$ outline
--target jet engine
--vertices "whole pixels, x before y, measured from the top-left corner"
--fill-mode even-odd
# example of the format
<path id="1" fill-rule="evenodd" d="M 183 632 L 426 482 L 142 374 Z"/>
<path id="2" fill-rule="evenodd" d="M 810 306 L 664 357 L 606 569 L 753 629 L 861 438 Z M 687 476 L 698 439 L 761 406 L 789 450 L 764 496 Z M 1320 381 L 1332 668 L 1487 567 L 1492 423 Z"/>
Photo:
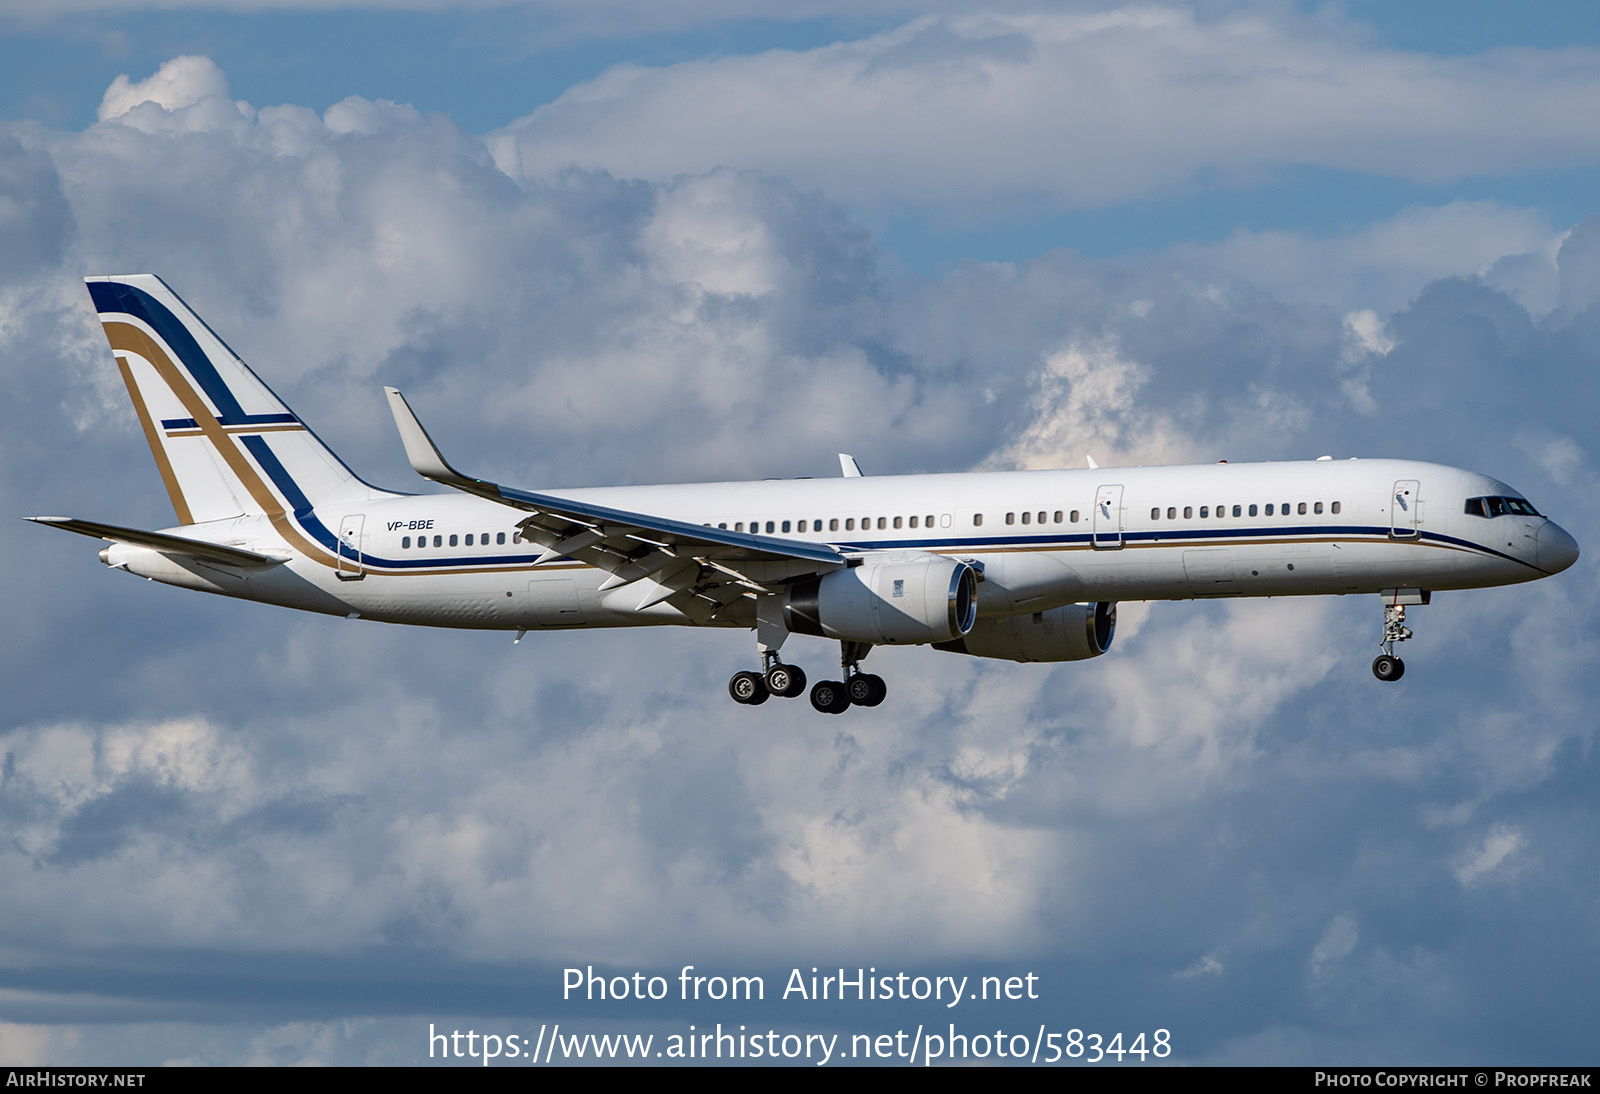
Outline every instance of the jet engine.
<path id="1" fill-rule="evenodd" d="M 981 620 L 962 638 L 935 643 L 935 648 L 974 656 L 1025 662 L 1056 662 L 1086 659 L 1105 653 L 1111 645 L 1115 629 L 1116 603 L 1070 604 L 1041 612 Z"/>
<path id="2" fill-rule="evenodd" d="M 786 589 L 783 610 L 785 624 L 791 632 L 873 644 L 924 644 L 958 640 L 971 631 L 976 619 L 976 568 L 967 563 L 927 553 L 881 557 L 867 556 L 860 564 L 793 583 Z"/>

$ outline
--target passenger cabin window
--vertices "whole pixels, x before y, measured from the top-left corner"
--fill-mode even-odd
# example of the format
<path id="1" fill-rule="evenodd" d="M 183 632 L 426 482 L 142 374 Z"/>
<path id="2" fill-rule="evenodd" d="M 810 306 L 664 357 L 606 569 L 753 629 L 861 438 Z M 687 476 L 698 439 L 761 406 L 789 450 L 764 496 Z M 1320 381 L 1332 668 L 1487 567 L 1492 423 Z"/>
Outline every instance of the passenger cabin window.
<path id="1" fill-rule="evenodd" d="M 902 528 L 902 517 L 897 516 L 893 518 L 893 528 L 897 530 Z"/>
<path id="2" fill-rule="evenodd" d="M 1015 512 L 1008 512 L 1005 518 L 1005 522 L 1007 525 L 1011 525 L 1015 523 Z"/>
<path id="3" fill-rule="evenodd" d="M 1184 519 L 1192 519 L 1194 514 L 1193 506 L 1185 506 L 1183 512 Z"/>
<path id="4" fill-rule="evenodd" d="M 1071 510 L 1069 519 L 1071 523 L 1079 523 L 1080 515 L 1078 510 Z"/>
<path id="5" fill-rule="evenodd" d="M 1252 504 L 1248 506 L 1248 516 L 1254 517 L 1258 515 L 1258 508 L 1256 504 Z"/>
<path id="6" fill-rule="evenodd" d="M 1209 507 L 1207 506 L 1200 507 L 1199 515 L 1201 519 L 1205 519 L 1209 517 Z"/>
<path id="7" fill-rule="evenodd" d="M 1151 520 L 1159 520 L 1160 516 L 1160 507 L 1153 507 L 1151 511 Z"/>
<path id="8" fill-rule="evenodd" d="M 442 536 L 436 534 L 433 538 L 433 546 L 437 548 L 442 546 Z"/>
<path id="9" fill-rule="evenodd" d="M 411 547 L 411 537 L 406 536 L 402 538 L 402 549 L 408 549 Z"/>
<path id="10" fill-rule="evenodd" d="M 1031 516 L 1031 512 L 1023 512 L 1021 516 L 1022 523 L 1026 525 L 1030 523 Z"/>
<path id="11" fill-rule="evenodd" d="M 1063 522 L 1064 518 L 1064 511 L 1055 511 L 1053 517 L 1054 523 L 1059 524 Z"/>
<path id="12" fill-rule="evenodd" d="M 1304 502 L 1300 502 L 1297 507 L 1297 513 L 1304 516 L 1307 512 L 1307 504 Z"/>
<path id="13" fill-rule="evenodd" d="M 1314 514 L 1319 515 L 1323 513 L 1323 503 L 1319 501 L 1314 503 L 1313 508 Z"/>
<path id="14" fill-rule="evenodd" d="M 973 515 L 973 527 L 981 527 L 983 523 L 983 516 L 980 512 Z"/>
<path id="15" fill-rule="evenodd" d="M 504 545 L 506 541 L 506 533 L 502 532 L 496 533 L 496 545 Z"/>
<path id="16" fill-rule="evenodd" d="M 838 518 L 830 518 L 829 523 L 829 531 L 835 531 L 839 530 L 839 522 Z"/>
<path id="17" fill-rule="evenodd" d="M 1331 502 L 1331 513 L 1336 515 L 1341 512 L 1341 502 L 1337 501 Z"/>
<path id="18" fill-rule="evenodd" d="M 1242 515 L 1241 506 L 1236 504 L 1232 508 L 1232 515 L 1235 517 L 1239 517 Z"/>

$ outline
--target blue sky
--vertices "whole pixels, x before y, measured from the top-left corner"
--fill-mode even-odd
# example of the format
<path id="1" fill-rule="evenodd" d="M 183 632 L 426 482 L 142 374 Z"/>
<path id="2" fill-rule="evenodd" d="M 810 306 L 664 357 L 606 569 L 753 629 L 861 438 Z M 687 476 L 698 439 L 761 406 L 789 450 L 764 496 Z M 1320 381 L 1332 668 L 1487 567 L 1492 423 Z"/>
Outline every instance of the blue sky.
<path id="1" fill-rule="evenodd" d="M 11 7 L 0 21 L 0 361 L 15 397 L 0 408 L 0 511 L 162 526 L 170 511 L 78 279 L 89 273 L 158 272 L 365 478 L 413 489 L 378 387 L 402 386 L 459 465 L 527 488 L 831 473 L 848 450 L 872 473 L 1101 464 L 1392 455 L 1469 467 L 1509 480 L 1587 545 L 1600 541 L 1593 422 L 1600 378 L 1600 53 L 1587 7 L 1435 4 L 1068 6 L 803 5 L 792 24 L 740 3 L 588 6 L 166 3 L 142 8 L 77 1 Z M 871 1033 L 943 1018 L 921 1005 L 839 1010 L 579 1006 L 558 997 L 567 964 L 674 975 L 682 964 L 784 980 L 792 967 L 869 966 L 933 975 L 1038 972 L 1046 995 L 1002 1015 L 1019 1026 L 1172 1031 L 1181 1062 L 1592 1062 L 1600 880 L 1593 863 L 1597 579 L 1589 562 L 1532 587 L 1444 595 L 1415 614 L 1405 683 L 1385 689 L 1369 676 L 1379 605 L 1345 599 L 1124 605 L 1116 648 L 1092 663 L 1023 667 L 899 649 L 881 654 L 891 702 L 826 726 L 800 704 L 735 708 L 722 685 L 751 656 L 749 635 L 684 632 L 510 636 L 417 631 L 309 617 L 159 588 L 98 566 L 91 546 L 9 518 L 0 525 L 10 626 L 0 638 L 0 1059 L 33 1063 L 416 1062 L 428 1022 L 530 1034 L 542 1021 L 671 1032 L 717 1020 Z M 818 666 L 837 652 L 818 642 L 796 652 Z"/>

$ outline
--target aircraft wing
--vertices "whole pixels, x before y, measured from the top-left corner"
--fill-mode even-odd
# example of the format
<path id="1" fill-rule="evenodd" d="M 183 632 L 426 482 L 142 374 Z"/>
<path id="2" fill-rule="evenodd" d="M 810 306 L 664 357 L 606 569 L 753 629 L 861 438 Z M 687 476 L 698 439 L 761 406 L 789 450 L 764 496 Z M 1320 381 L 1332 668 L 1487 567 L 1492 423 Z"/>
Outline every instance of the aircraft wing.
<path id="1" fill-rule="evenodd" d="M 168 555 L 177 555 L 247 569 L 261 569 L 280 565 L 286 560 L 251 551 L 164 533 L 153 532 L 64 517 L 43 516 L 22 518 L 33 522 L 95 538 L 147 548 Z"/>
<path id="2" fill-rule="evenodd" d="M 847 565 L 846 555 L 833 546 L 771 536 L 737 532 L 512 488 L 461 474 L 447 462 L 397 388 L 385 388 L 410 464 L 422 477 L 529 513 L 521 525 L 523 537 L 545 547 L 539 563 L 568 555 L 613 574 L 601 591 L 647 581 L 639 609 L 670 599 L 680 607 L 688 607 L 687 596 L 693 594 L 717 608 L 731 602 L 726 592 L 717 591 L 732 586 L 733 597 L 775 589 L 770 567 L 752 567 L 760 563 L 801 563 L 790 573 L 828 571 Z"/>

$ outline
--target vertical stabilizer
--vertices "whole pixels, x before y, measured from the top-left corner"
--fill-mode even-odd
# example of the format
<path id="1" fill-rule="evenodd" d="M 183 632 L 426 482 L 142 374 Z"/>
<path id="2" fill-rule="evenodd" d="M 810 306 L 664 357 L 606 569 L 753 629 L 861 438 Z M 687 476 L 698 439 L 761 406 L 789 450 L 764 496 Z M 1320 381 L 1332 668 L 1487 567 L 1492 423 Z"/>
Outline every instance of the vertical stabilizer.
<path id="1" fill-rule="evenodd" d="M 320 505 L 389 496 L 359 480 L 165 283 L 152 274 L 86 278 L 86 283 L 181 525 L 202 523 L 243 514 L 282 515 Z"/>

